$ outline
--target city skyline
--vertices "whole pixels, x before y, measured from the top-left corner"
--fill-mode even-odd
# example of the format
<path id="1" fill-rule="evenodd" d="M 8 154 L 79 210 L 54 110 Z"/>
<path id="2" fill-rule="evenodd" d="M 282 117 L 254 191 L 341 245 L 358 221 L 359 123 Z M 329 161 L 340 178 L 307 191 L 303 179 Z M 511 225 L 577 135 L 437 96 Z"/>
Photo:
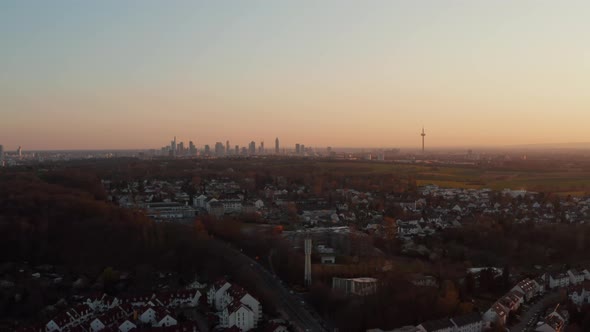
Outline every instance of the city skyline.
<path id="1" fill-rule="evenodd" d="M 304 141 L 313 146 L 420 148 L 420 126 L 428 127 L 428 148 L 459 147 L 469 148 L 590 141 L 585 126 L 590 120 L 588 87 L 590 45 L 579 38 L 590 32 L 587 18 L 590 2 L 570 1 L 566 5 L 554 2 L 525 0 L 517 2 L 372 1 L 368 3 L 328 1 L 301 6 L 299 2 L 234 2 L 226 1 L 165 4 L 151 1 L 132 2 L 104 1 L 85 4 L 66 1 L 27 3 L 12 1 L 0 3 L 0 143 L 7 152 L 22 146 L 26 150 L 87 149 L 155 149 L 174 135 L 190 138 L 197 144 L 231 141 L 243 144 L 264 137 L 268 143 L 279 135 L 283 147 Z"/>

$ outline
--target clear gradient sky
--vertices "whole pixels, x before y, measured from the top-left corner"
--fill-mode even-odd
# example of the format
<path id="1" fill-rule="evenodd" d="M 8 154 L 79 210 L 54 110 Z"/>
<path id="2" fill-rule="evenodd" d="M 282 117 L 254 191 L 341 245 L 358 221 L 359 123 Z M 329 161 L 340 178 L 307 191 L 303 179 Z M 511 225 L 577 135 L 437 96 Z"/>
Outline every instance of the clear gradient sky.
<path id="1" fill-rule="evenodd" d="M 0 2 L 0 143 L 8 150 L 21 145 L 26 149 L 152 148 L 166 145 L 173 136 L 201 145 L 229 139 L 232 145 L 264 140 L 271 147 L 277 135 L 285 147 L 298 142 L 311 146 L 419 147 L 421 125 L 426 126 L 428 145 L 470 147 L 517 144 L 590 141 L 590 1 L 505 1 L 385 0 L 259 1 L 251 0 L 171 1 L 130 0 L 62 1 L 5 0 Z"/>

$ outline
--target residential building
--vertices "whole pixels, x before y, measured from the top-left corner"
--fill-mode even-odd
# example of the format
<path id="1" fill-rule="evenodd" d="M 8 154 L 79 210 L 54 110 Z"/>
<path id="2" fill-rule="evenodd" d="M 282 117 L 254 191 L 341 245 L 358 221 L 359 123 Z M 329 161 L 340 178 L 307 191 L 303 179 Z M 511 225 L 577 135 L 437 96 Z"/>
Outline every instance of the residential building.
<path id="1" fill-rule="evenodd" d="M 484 313 L 483 318 L 485 322 L 497 324 L 501 325 L 505 325 L 509 315 L 510 309 L 504 306 L 501 303 L 497 302 L 492 305 L 490 309 Z"/>
<path id="2" fill-rule="evenodd" d="M 220 326 L 228 328 L 235 326 L 244 331 L 258 327 L 258 324 L 262 317 L 262 307 L 259 301 L 241 287 L 231 284 L 224 280 L 219 280 L 212 285 L 207 293 L 207 300 L 209 305 L 213 306 L 215 310 L 220 311 Z"/>
<path id="3" fill-rule="evenodd" d="M 223 310 L 229 303 L 229 295 L 227 291 L 232 285 L 223 279 L 214 283 L 209 289 L 207 293 L 207 301 L 210 306 L 219 311 Z"/>
<path id="4" fill-rule="evenodd" d="M 234 326 L 245 332 L 255 328 L 257 324 L 253 310 L 247 305 L 239 301 L 234 301 L 223 310 L 220 317 L 220 326 L 228 328 L 234 327 Z"/>
<path id="5" fill-rule="evenodd" d="M 537 332 L 561 332 L 565 330 L 567 319 L 567 312 L 565 311 L 558 312 L 559 305 L 557 305 L 555 309 L 548 315 L 544 319 L 541 324 L 537 325 L 534 331 Z"/>
<path id="6" fill-rule="evenodd" d="M 554 288 L 560 287 L 560 288 L 569 286 L 570 282 L 570 278 L 569 278 L 568 274 L 562 273 L 558 273 L 554 274 L 550 274 L 549 277 L 549 288 L 553 289 Z"/>
<path id="7" fill-rule="evenodd" d="M 567 271 L 567 274 L 570 280 L 570 284 L 574 285 L 582 283 L 585 279 L 585 274 L 582 272 L 578 271 L 574 269 L 571 269 Z"/>
<path id="8" fill-rule="evenodd" d="M 341 278 L 333 277 L 333 289 L 342 291 L 348 295 L 355 295 L 364 296 L 374 294 L 377 292 L 378 284 L 378 280 L 374 278 Z"/>
<path id="9" fill-rule="evenodd" d="M 515 286 L 511 289 L 513 290 L 517 290 L 523 293 L 526 301 L 528 301 L 534 296 L 538 293 L 538 284 L 532 280 L 527 278 L 521 281 Z"/>

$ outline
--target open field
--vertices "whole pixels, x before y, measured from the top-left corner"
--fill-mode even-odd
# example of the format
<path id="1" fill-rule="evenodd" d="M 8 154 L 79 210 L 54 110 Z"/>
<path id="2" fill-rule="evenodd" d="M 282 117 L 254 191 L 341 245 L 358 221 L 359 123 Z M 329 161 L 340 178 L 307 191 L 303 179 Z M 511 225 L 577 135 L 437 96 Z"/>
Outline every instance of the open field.
<path id="1" fill-rule="evenodd" d="M 388 173 L 404 177 L 410 176 L 416 179 L 418 185 L 434 184 L 442 187 L 463 188 L 488 188 L 499 190 L 506 188 L 513 189 L 524 189 L 530 191 L 554 192 L 562 194 L 583 195 L 590 190 L 590 171 L 584 171 L 579 169 L 541 170 L 525 170 L 486 169 L 473 166 L 435 166 L 408 164 L 376 163 L 364 162 L 327 162 L 320 163 L 322 168 L 338 172 L 351 173 L 359 175 L 367 174 L 384 174 Z"/>

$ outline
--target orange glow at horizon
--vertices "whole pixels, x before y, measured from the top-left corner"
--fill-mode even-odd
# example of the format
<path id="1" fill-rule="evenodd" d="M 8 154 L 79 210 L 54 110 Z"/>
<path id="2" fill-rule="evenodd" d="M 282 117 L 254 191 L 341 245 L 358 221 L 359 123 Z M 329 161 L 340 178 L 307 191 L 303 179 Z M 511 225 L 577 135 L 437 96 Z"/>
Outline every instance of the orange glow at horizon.
<path id="1" fill-rule="evenodd" d="M 79 4 L 58 1 L 35 6 L 0 4 L 0 116 L 0 143 L 7 149 L 100 149 L 161 148 L 175 136 L 187 144 L 191 140 L 199 147 L 229 140 L 232 146 L 264 141 L 270 149 L 278 136 L 283 148 L 293 148 L 296 142 L 315 147 L 391 147 L 421 149 L 421 126 L 426 127 L 426 147 L 493 147 L 526 144 L 590 142 L 587 126 L 590 121 L 590 45 L 580 37 L 590 34 L 589 2 L 573 1 L 566 4 L 528 0 L 516 2 L 468 2 L 408 1 L 371 3 L 328 1 L 301 6 L 297 2 L 267 3 L 263 6 L 233 2 L 157 4 Z M 60 14 L 65 10 L 71 13 L 67 18 Z"/>

